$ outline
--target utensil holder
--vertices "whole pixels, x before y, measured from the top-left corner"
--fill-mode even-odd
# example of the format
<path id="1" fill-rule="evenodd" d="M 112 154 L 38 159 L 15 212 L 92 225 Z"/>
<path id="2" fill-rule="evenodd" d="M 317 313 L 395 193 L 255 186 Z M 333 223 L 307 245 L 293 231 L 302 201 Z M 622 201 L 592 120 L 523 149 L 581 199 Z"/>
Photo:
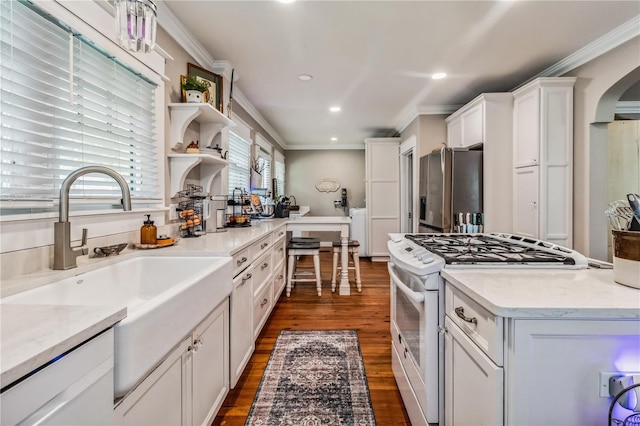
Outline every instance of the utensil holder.
<path id="1" fill-rule="evenodd" d="M 628 231 L 612 230 L 613 238 L 614 256 L 613 260 L 614 268 L 614 279 L 617 283 L 640 289 L 640 231 Z"/>

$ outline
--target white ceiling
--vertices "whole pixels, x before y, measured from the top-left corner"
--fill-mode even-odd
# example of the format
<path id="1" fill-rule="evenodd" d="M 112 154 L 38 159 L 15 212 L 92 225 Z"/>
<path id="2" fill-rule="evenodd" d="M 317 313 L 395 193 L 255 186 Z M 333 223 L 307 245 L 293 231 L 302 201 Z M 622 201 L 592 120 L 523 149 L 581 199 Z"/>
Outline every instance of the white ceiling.
<path id="1" fill-rule="evenodd" d="M 234 84 L 275 131 L 271 134 L 288 149 L 353 147 L 361 144 L 366 137 L 391 135 L 402 129 L 419 112 L 452 112 L 452 105 L 462 105 L 484 92 L 509 91 L 640 14 L 640 1 L 299 1 L 289 4 L 272 1 L 217 1 L 163 0 L 169 9 L 214 59 L 229 61 L 240 77 Z M 431 80 L 431 74 L 442 71 L 449 75 L 444 80 Z M 312 74 L 312 81 L 299 81 L 298 74 Z M 329 106 L 340 105 L 341 113 L 330 113 Z"/>

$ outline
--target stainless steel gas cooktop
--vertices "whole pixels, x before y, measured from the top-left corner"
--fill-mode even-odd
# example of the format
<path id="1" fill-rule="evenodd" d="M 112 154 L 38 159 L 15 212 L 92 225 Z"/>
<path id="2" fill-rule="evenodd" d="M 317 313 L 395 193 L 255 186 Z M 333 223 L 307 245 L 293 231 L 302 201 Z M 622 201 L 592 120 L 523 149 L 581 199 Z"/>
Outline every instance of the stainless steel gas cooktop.
<path id="1" fill-rule="evenodd" d="M 546 242 L 508 234 L 406 234 L 405 238 L 419 246 L 443 258 L 447 265 L 504 265 L 536 266 L 551 265 L 568 265 L 577 266 L 584 263 L 586 268 L 586 258 L 580 254 L 572 250 Z"/>

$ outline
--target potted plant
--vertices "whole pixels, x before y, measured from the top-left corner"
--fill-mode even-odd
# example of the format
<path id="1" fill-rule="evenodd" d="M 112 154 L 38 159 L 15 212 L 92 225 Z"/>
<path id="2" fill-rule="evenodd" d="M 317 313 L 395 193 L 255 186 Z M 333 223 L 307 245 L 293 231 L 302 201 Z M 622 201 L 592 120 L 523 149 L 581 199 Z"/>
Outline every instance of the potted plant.
<path id="1" fill-rule="evenodd" d="M 188 76 L 184 78 L 182 85 L 183 90 L 185 90 L 187 103 L 202 103 L 203 92 L 207 92 L 208 88 L 205 82 L 199 80 L 194 76 Z"/>

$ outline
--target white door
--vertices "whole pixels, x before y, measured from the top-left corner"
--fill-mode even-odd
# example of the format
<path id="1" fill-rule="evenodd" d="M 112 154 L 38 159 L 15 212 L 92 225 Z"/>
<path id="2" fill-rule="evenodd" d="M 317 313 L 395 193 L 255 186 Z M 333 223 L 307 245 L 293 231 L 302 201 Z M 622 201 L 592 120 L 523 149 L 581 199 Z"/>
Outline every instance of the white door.
<path id="1" fill-rule="evenodd" d="M 514 169 L 514 208 L 513 225 L 514 233 L 518 235 L 534 238 L 539 238 L 539 166 L 526 167 Z"/>
<path id="2" fill-rule="evenodd" d="M 415 147 L 416 137 L 412 136 L 401 144 L 400 149 L 400 174 L 401 208 L 400 214 L 401 224 L 400 231 L 404 233 L 411 233 L 416 231 L 416 220 L 415 216 L 418 208 L 416 204 L 417 196 L 417 180 L 418 172 L 417 157 L 415 154 Z"/>
<path id="3" fill-rule="evenodd" d="M 445 336 L 445 425 L 449 426 L 490 425 L 503 425 L 503 369 L 495 365 L 464 333 L 449 317 L 445 317 L 445 325 L 447 332 Z"/>

